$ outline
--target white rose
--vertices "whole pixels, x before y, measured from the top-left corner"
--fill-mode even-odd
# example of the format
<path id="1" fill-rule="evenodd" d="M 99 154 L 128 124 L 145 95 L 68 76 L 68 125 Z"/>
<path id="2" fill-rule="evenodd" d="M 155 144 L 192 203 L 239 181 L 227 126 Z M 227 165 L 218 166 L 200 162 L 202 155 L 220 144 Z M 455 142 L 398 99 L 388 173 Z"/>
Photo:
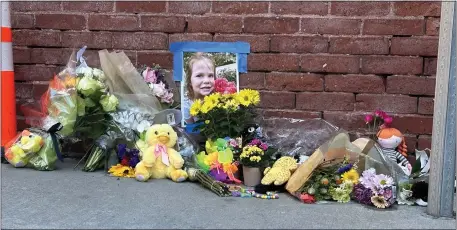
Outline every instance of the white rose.
<path id="1" fill-rule="evenodd" d="M 93 68 L 93 76 L 97 78 L 101 81 L 104 81 L 106 79 L 105 75 L 103 71 L 97 68 Z"/>
<path id="2" fill-rule="evenodd" d="M 87 77 L 92 78 L 93 76 L 93 72 L 92 68 L 88 67 L 81 67 L 77 69 L 76 72 L 79 75 L 84 75 L 82 76 Z"/>
<path id="3" fill-rule="evenodd" d="M 165 87 L 166 86 L 162 83 L 158 83 L 160 84 L 153 84 L 153 89 L 152 87 L 153 94 L 157 96 L 158 97 L 162 97 L 167 93 Z"/>
<path id="4" fill-rule="evenodd" d="M 136 130 L 140 133 L 141 133 L 145 131 L 151 126 L 150 122 L 146 121 L 147 120 L 143 120 L 137 125 Z"/>

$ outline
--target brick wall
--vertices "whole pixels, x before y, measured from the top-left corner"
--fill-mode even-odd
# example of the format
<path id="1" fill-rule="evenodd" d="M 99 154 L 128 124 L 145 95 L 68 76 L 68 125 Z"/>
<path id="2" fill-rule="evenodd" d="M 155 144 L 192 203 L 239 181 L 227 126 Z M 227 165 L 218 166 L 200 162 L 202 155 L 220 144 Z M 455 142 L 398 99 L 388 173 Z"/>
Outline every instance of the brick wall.
<path id="1" fill-rule="evenodd" d="M 14 56 L 18 104 L 35 99 L 46 90 L 47 81 L 68 59 L 71 49 L 86 45 L 91 49 L 87 52 L 90 65 L 98 65 L 97 50 L 106 48 L 126 51 L 134 64 L 147 64 L 156 63 L 172 69 L 172 55 L 168 50 L 170 42 L 187 40 L 214 41 L 250 41 L 252 53 L 248 57 L 249 73 L 241 75 L 241 86 L 261 90 L 262 100 L 261 108 L 265 116 L 280 116 L 298 118 L 321 117 L 356 134 L 364 133 L 363 114 L 380 108 L 394 114 L 394 125 L 407 135 L 409 149 L 429 147 L 432 124 L 433 102 L 438 42 L 440 2 L 273 2 L 12 2 L 12 26 L 14 30 Z M 25 127 L 21 112 L 18 111 L 20 128 Z"/>

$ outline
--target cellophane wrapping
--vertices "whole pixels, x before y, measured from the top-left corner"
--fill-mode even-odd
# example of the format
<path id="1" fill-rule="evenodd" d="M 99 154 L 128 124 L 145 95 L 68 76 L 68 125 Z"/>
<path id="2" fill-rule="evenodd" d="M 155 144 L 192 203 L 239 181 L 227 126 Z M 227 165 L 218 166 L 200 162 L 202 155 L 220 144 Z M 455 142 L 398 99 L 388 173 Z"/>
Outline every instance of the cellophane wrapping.
<path id="1" fill-rule="evenodd" d="M 24 130 L 19 134 L 5 146 L 5 158 L 13 167 L 20 168 L 26 167 L 41 171 L 50 171 L 55 169 L 55 164 L 57 160 L 57 157 L 52 140 L 51 135 L 41 129 L 35 128 L 29 128 Z"/>
<path id="2" fill-rule="evenodd" d="M 332 136 L 339 128 L 322 119 L 302 119 L 280 118 L 267 118 L 267 119 L 258 120 L 261 128 L 261 135 L 270 146 L 274 146 L 282 155 L 287 155 L 292 156 L 297 154 L 300 155 L 309 156 L 320 146 L 332 137 Z"/>

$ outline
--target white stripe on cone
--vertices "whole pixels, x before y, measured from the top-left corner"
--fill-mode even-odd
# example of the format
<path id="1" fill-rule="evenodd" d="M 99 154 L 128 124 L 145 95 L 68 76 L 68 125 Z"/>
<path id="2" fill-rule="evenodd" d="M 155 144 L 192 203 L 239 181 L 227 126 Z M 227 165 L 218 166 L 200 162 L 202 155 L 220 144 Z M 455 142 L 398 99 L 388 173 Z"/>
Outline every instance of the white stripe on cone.
<path id="1" fill-rule="evenodd" d="M 12 47 L 12 43 L 1 43 L 1 57 L 2 55 L 1 64 L 1 71 L 13 71 L 13 62 Z"/>
<path id="2" fill-rule="evenodd" d="M 9 2 L 6 2 L 2 1 L 1 4 L 1 11 L 2 9 L 1 15 L 2 19 L 1 24 L 2 27 L 11 27 L 10 17 L 10 13 Z"/>

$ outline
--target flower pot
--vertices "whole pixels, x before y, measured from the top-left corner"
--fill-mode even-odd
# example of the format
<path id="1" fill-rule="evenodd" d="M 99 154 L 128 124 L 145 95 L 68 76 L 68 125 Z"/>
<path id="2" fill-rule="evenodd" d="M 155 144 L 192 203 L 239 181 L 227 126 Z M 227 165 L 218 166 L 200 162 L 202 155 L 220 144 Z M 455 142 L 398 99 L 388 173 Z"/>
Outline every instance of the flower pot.
<path id="1" fill-rule="evenodd" d="M 261 169 L 257 167 L 251 167 L 243 166 L 243 179 L 244 185 L 251 187 L 253 187 L 261 183 L 262 175 Z"/>

